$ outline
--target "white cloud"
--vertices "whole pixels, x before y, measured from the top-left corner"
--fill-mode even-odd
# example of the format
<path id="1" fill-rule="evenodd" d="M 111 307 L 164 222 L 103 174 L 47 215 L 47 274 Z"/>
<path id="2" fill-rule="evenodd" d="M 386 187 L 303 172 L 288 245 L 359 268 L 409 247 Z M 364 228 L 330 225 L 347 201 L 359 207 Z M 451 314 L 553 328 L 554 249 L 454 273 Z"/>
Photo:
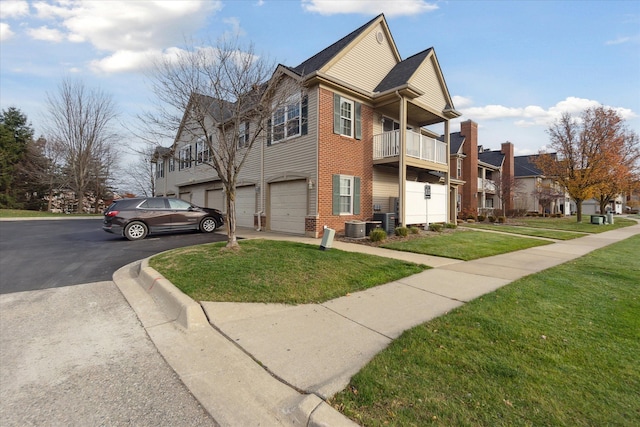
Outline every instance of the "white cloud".
<path id="1" fill-rule="evenodd" d="M 471 98 L 455 95 L 451 97 L 454 105 L 457 109 L 462 108 L 469 106 L 473 104 L 473 100 Z"/>
<path id="2" fill-rule="evenodd" d="M 28 15 L 29 13 L 29 8 L 28 4 L 26 0 L 2 0 L 2 6 L 0 9 L 0 19 L 5 19 L 18 17 Z"/>
<path id="3" fill-rule="evenodd" d="M 567 112 L 573 115 L 578 115 L 587 108 L 596 107 L 602 105 L 598 101 L 575 97 L 568 97 L 555 105 L 547 109 L 534 105 L 523 107 L 508 107 L 500 105 L 489 105 L 481 107 L 471 107 L 465 108 L 469 103 L 461 104 L 459 109 L 463 113 L 464 117 L 481 122 L 508 119 L 515 119 L 514 124 L 519 127 L 544 126 L 548 126 L 554 121 L 561 117 L 563 113 Z M 632 110 L 621 107 L 614 107 L 606 106 L 615 110 L 625 120 L 633 118 L 637 116 Z M 470 101 L 467 98 L 459 97 L 463 103 Z"/>
<path id="4" fill-rule="evenodd" d="M 605 45 L 612 45 L 623 44 L 628 42 L 632 40 L 631 39 L 630 37 L 620 37 L 614 40 L 610 40 L 605 42 Z"/>
<path id="5" fill-rule="evenodd" d="M 231 35 L 234 36 L 242 36 L 246 35 L 246 32 L 242 28 L 240 24 L 240 20 L 238 18 L 234 17 L 231 17 L 223 19 L 223 22 L 228 25 L 231 26 Z"/>
<path id="6" fill-rule="evenodd" d="M 0 41 L 4 41 L 8 40 L 13 37 L 15 33 L 11 30 L 10 25 L 6 23 L 0 23 Z"/>
<path id="7" fill-rule="evenodd" d="M 306 11 L 323 15 L 346 14 L 356 13 L 368 15 L 372 14 L 383 13 L 389 17 L 395 16 L 412 15 L 428 12 L 438 9 L 436 4 L 429 3 L 424 0 L 346 0 L 342 1 L 328 0 L 302 0 L 302 7 Z"/>
<path id="8" fill-rule="evenodd" d="M 30 29 L 26 32 L 34 39 L 54 42 L 61 42 L 64 38 L 64 34 L 58 30 L 49 28 L 45 26 L 35 29 Z"/>
<path id="9" fill-rule="evenodd" d="M 162 56 L 162 53 L 158 50 L 137 51 L 125 50 L 120 50 L 109 56 L 101 59 L 92 61 L 89 65 L 94 72 L 113 73 L 120 72 L 124 72 L 143 69 L 149 66 L 152 62 L 152 58 Z"/>

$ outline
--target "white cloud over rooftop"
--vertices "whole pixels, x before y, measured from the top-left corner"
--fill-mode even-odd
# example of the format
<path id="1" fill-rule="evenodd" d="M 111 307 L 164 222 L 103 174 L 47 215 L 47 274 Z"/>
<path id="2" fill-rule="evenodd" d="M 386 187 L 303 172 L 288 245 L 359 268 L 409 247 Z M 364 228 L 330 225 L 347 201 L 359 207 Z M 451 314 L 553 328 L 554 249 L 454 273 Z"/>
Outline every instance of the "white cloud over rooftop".
<path id="1" fill-rule="evenodd" d="M 383 13 L 388 17 L 406 15 L 414 15 L 439 9 L 437 5 L 423 0 L 348 0 L 344 1 L 326 0 L 302 0 L 303 9 L 308 12 L 317 13 L 323 15 L 346 14 L 358 13 L 367 15 Z"/>

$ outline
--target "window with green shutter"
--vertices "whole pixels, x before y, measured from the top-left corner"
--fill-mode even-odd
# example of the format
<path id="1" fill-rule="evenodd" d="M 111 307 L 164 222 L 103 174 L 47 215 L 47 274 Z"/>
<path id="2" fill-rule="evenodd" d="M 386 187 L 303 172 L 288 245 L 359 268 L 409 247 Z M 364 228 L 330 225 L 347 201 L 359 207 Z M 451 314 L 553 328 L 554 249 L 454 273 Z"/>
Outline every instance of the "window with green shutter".
<path id="1" fill-rule="evenodd" d="M 332 192 L 332 211 L 334 215 L 356 215 L 360 214 L 360 193 L 361 181 L 360 177 L 349 176 L 336 174 L 332 176 L 332 181 L 333 185 Z"/>

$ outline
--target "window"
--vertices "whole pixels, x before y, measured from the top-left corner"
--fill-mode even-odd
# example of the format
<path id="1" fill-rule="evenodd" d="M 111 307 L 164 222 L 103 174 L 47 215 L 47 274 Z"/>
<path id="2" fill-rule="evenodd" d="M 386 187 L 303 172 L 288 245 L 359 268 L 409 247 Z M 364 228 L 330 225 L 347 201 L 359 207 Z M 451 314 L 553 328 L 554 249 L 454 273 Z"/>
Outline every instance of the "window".
<path id="1" fill-rule="evenodd" d="M 248 147 L 250 141 L 249 140 L 249 122 L 243 122 L 239 124 L 238 129 L 238 148 L 244 148 Z"/>
<path id="2" fill-rule="evenodd" d="M 352 100 L 344 98 L 337 94 L 334 94 L 334 133 L 357 139 L 361 139 L 362 128 L 361 119 L 361 104 Z"/>
<path id="3" fill-rule="evenodd" d="M 175 159 L 172 155 L 168 160 L 168 166 L 169 172 L 174 172 L 175 170 Z"/>
<path id="4" fill-rule="evenodd" d="M 355 215 L 360 214 L 360 178 L 358 177 L 343 175 L 333 175 L 333 215 Z"/>
<path id="5" fill-rule="evenodd" d="M 155 173 L 156 178 L 163 178 L 164 176 L 164 159 L 162 159 L 157 162 L 156 163 L 156 175 Z"/>
<path id="6" fill-rule="evenodd" d="M 303 134 L 303 113 L 306 113 L 306 98 L 301 101 L 300 96 L 296 96 L 289 99 L 286 105 L 277 109 L 272 116 L 271 125 L 271 142 L 277 142 Z"/>
<path id="7" fill-rule="evenodd" d="M 462 176 L 462 159 L 457 159 L 457 178 L 461 178 Z"/>
<path id="8" fill-rule="evenodd" d="M 191 208 L 191 204 L 190 203 L 183 200 L 175 199 L 168 199 L 170 209 L 179 210 L 187 210 Z"/>
<path id="9" fill-rule="evenodd" d="M 179 170 L 187 169 L 191 167 L 191 145 L 187 145 L 187 146 L 182 147 L 179 152 Z"/>
<path id="10" fill-rule="evenodd" d="M 209 145 L 204 139 L 196 142 L 196 165 L 210 162 L 211 158 Z"/>
<path id="11" fill-rule="evenodd" d="M 353 102 L 342 98 L 340 102 L 340 134 L 351 137 L 353 137 L 353 128 L 352 124 L 353 118 Z"/>
<path id="12" fill-rule="evenodd" d="M 145 209 L 165 209 L 166 207 L 165 203 L 165 199 L 161 198 L 149 198 L 140 205 L 139 207 Z"/>

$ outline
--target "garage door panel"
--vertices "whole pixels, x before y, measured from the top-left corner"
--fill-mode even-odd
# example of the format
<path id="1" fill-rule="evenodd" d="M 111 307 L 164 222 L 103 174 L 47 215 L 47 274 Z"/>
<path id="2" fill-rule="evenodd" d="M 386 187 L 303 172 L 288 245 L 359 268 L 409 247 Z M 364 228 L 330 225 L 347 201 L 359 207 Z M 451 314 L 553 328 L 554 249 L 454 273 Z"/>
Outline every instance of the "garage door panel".
<path id="1" fill-rule="evenodd" d="M 306 181 L 296 181 L 276 183 L 270 185 L 270 227 L 272 231 L 277 231 L 290 233 L 305 234 L 305 218 L 307 214 L 307 186 Z"/>
<path id="2" fill-rule="evenodd" d="M 219 189 L 217 190 L 208 190 L 206 198 L 206 205 L 205 207 L 218 209 L 223 212 L 226 210 L 224 203 L 223 191 Z"/>
<path id="3" fill-rule="evenodd" d="M 240 187 L 236 188 L 236 201 L 235 205 L 236 211 L 236 222 L 238 226 L 249 227 L 254 227 L 254 215 L 256 210 L 255 193 L 255 186 L 247 186 L 245 187 Z"/>

